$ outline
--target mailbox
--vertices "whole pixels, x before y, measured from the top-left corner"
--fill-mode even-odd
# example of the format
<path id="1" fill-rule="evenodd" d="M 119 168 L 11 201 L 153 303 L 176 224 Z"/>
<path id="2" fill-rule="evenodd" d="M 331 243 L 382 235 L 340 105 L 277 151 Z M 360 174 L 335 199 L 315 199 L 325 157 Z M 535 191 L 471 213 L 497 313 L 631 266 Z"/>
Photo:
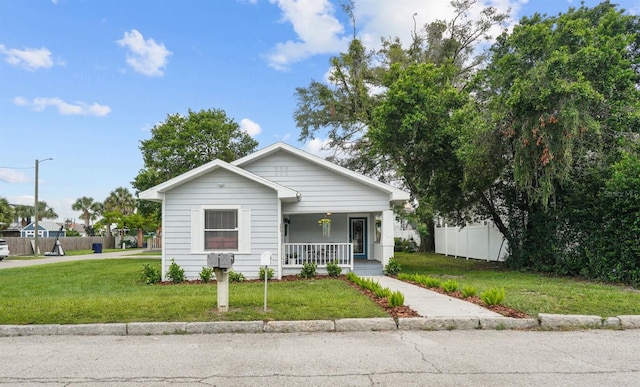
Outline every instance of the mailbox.
<path id="1" fill-rule="evenodd" d="M 207 257 L 207 265 L 214 268 L 228 269 L 231 268 L 234 263 L 234 254 L 230 253 L 209 253 Z"/>
<path id="2" fill-rule="evenodd" d="M 219 267 L 228 269 L 231 268 L 234 263 L 234 254 L 230 253 L 219 254 Z"/>

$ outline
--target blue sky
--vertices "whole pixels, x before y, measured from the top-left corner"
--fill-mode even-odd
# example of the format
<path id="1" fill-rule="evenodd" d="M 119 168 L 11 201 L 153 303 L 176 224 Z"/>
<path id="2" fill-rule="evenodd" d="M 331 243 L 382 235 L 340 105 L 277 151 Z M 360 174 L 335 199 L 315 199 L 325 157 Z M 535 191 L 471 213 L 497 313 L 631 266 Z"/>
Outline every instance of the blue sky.
<path id="1" fill-rule="evenodd" d="M 44 201 L 59 214 L 59 221 L 69 218 L 78 220 L 80 213 L 71 210 L 72 202 L 85 195 L 102 202 L 116 187 L 126 187 L 133 193 L 130 183 L 143 166 L 139 141 L 150 138 L 150 129 L 171 114 L 186 114 L 188 110 L 222 109 L 264 147 L 281 140 L 318 154 L 323 139 L 304 144 L 297 141 L 299 133 L 292 116 L 296 106 L 295 88 L 307 86 L 311 80 L 325 80 L 329 58 L 345 50 L 353 30 L 335 0 L 0 0 L 0 195 L 14 204 L 34 204 L 35 160 L 53 159 L 39 163 L 39 200 Z M 412 16 L 415 12 L 418 25 L 450 17 L 449 0 L 355 0 L 358 35 L 372 49 L 383 36 L 400 36 L 406 43 L 413 28 Z M 576 0 L 478 0 L 478 5 L 511 8 L 512 24 L 523 16 L 537 12 L 555 15 L 581 3 Z M 640 9 L 640 0 L 613 1 L 634 14 Z M 585 1 L 589 7 L 600 1 Z"/>

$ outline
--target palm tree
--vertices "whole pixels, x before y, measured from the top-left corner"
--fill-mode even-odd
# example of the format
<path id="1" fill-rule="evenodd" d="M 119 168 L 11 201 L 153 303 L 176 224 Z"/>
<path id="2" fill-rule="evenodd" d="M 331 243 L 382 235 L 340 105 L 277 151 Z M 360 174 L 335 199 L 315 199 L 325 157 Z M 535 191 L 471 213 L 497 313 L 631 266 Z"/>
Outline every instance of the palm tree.
<path id="1" fill-rule="evenodd" d="M 15 208 L 15 215 L 19 220 L 22 227 L 24 227 L 31 222 L 31 218 L 34 214 L 34 208 L 33 206 L 21 205 L 17 205 Z"/>
<path id="2" fill-rule="evenodd" d="M 58 217 L 58 215 L 53 208 L 48 207 L 47 203 L 43 201 L 39 201 L 38 204 L 38 221 L 42 220 L 43 219 L 54 219 Z"/>
<path id="3" fill-rule="evenodd" d="M 84 220 L 85 230 L 89 227 L 91 221 L 96 220 L 102 209 L 102 204 L 98 202 L 94 202 L 94 198 L 82 196 L 84 197 L 77 199 L 75 203 L 72 206 L 72 210 L 82 212 L 79 218 Z"/>
<path id="4" fill-rule="evenodd" d="M 134 212 L 135 204 L 135 199 L 133 195 L 127 189 L 123 187 L 119 187 L 110 193 L 109 197 L 106 198 L 104 202 L 104 211 L 115 211 L 119 212 L 123 215 L 129 215 Z"/>
<path id="5" fill-rule="evenodd" d="M 14 209 L 9 203 L 7 199 L 3 197 L 0 197 L 0 230 L 6 228 L 13 222 L 14 218 Z"/>

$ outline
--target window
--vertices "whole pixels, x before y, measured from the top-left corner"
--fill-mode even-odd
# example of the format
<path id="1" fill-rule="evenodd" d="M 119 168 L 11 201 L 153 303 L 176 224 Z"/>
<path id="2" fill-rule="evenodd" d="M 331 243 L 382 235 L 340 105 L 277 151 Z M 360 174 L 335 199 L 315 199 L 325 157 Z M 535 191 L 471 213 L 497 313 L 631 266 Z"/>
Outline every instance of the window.
<path id="1" fill-rule="evenodd" d="M 205 250 L 238 250 L 239 231 L 238 226 L 238 210 L 204 210 L 204 224 Z"/>
<path id="2" fill-rule="evenodd" d="M 239 206 L 227 206 L 225 207 L 206 207 L 191 210 L 191 252 L 194 254 L 201 254 L 216 251 L 228 251 L 247 254 L 251 252 L 251 210 L 242 208 Z"/>

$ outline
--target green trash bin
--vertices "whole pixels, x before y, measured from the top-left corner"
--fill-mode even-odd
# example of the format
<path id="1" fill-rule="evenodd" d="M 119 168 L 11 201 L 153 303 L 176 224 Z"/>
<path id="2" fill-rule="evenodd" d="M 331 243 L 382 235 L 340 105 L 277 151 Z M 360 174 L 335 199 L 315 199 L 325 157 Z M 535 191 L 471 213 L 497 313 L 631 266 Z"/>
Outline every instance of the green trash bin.
<path id="1" fill-rule="evenodd" d="M 102 243 L 93 243 L 92 245 L 92 249 L 94 253 L 102 253 Z"/>

